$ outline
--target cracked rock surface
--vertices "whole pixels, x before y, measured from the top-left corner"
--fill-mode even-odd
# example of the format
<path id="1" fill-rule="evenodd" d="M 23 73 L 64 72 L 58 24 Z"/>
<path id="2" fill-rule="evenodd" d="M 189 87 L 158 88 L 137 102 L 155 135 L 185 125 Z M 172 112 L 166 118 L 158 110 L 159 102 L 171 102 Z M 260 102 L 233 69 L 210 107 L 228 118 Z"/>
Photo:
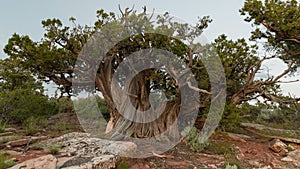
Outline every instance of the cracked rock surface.
<path id="1" fill-rule="evenodd" d="M 120 156 L 125 155 L 129 153 L 135 153 L 136 149 L 136 145 L 132 142 L 116 141 L 111 141 L 98 138 L 93 138 L 90 134 L 86 133 L 80 133 L 76 132 L 72 133 L 69 133 L 62 136 L 38 143 L 46 149 L 51 149 L 51 147 L 55 147 L 59 149 L 59 155 L 48 155 L 26 161 L 17 165 L 12 167 L 11 169 L 15 169 L 24 168 L 28 169 L 32 168 L 39 169 L 87 169 L 91 168 L 96 169 L 106 169 L 115 168 L 117 161 Z"/>

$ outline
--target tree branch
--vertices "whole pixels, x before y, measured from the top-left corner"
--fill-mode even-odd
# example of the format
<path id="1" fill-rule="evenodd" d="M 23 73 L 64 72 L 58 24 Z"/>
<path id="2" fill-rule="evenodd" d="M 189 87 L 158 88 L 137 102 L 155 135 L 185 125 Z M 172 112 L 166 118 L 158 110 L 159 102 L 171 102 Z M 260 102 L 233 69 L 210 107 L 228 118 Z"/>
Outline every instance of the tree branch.
<path id="1" fill-rule="evenodd" d="M 208 90 L 200 89 L 191 85 L 191 82 L 188 81 L 186 84 L 187 84 L 189 88 L 193 90 L 198 92 L 203 93 L 210 95 L 211 95 L 211 92 L 206 91 Z"/>

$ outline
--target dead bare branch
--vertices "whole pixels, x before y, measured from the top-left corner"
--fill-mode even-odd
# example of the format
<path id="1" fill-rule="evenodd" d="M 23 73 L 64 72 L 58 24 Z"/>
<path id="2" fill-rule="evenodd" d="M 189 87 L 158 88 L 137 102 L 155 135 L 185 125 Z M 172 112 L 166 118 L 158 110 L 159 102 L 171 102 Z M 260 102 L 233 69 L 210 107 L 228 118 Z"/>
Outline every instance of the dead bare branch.
<path id="1" fill-rule="evenodd" d="M 208 91 L 203 89 L 200 89 L 191 85 L 191 82 L 188 81 L 187 84 L 189 88 L 193 90 L 198 92 L 207 94 L 211 95 L 211 92 Z"/>
<path id="2" fill-rule="evenodd" d="M 120 12 L 123 17 L 124 15 L 124 14 L 120 6 L 120 4 L 118 4 L 118 7 Z"/>
<path id="3" fill-rule="evenodd" d="M 285 39 L 288 41 L 292 41 L 300 44 L 300 41 L 296 39 Z"/>

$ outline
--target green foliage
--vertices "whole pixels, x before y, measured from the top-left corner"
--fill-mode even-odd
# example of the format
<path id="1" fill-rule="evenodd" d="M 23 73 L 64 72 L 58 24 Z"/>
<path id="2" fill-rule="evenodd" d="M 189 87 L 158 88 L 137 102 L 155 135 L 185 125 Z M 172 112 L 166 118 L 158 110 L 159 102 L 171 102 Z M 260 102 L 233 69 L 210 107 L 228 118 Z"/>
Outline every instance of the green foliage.
<path id="1" fill-rule="evenodd" d="M 211 20 L 208 16 L 201 18 L 195 28 L 190 28 L 188 24 L 183 24 L 173 21 L 168 13 L 157 16 L 157 20 L 151 21 L 144 12 L 138 14 L 135 10 L 131 13 L 126 12 L 119 18 L 112 12 L 107 13 L 103 10 L 97 10 L 97 21 L 91 26 L 77 24 L 75 18 L 69 18 L 73 25 L 72 27 L 66 26 L 58 19 L 48 19 L 42 22 L 45 33 L 42 39 L 36 43 L 29 37 L 16 34 L 12 35 L 4 49 L 9 58 L 0 62 L 0 79 L 4 79 L 0 84 L 1 90 L 0 94 L 1 120 L 6 122 L 23 123 L 30 117 L 28 121 L 28 132 L 32 133 L 36 125 L 33 119 L 42 116 L 46 117 L 55 113 L 73 111 L 72 101 L 67 98 L 61 98 L 58 102 L 52 101 L 42 94 L 41 81 L 46 82 L 52 81 L 59 85 L 62 94 L 67 93 L 70 97 L 72 93 L 72 83 L 71 79 L 74 75 L 73 69 L 78 56 L 84 45 L 93 34 L 106 26 L 102 31 L 112 35 L 108 40 L 116 40 L 120 35 L 121 30 L 126 26 L 129 35 L 133 35 L 119 42 L 111 50 L 107 52 L 107 56 L 111 62 L 111 73 L 103 63 L 97 72 L 100 81 L 95 88 L 90 90 L 100 90 L 107 100 L 108 106 L 101 97 L 96 97 L 96 101 L 89 98 L 75 100 L 77 114 L 87 121 L 81 122 L 91 126 L 98 126 L 103 129 L 102 123 L 110 118 L 108 110 L 116 110 L 111 103 L 111 96 L 110 89 L 102 86 L 110 86 L 111 79 L 106 79 L 102 77 L 111 77 L 121 62 L 129 55 L 141 49 L 154 48 L 166 50 L 179 57 L 169 58 L 184 64 L 193 71 L 194 77 L 200 82 L 194 86 L 209 91 L 211 86 L 208 78 L 216 78 L 221 71 L 217 70 L 213 73 L 215 77 L 209 77 L 202 62 L 213 56 L 218 56 L 224 66 L 227 86 L 227 103 L 221 124 L 224 130 L 233 131 L 241 120 L 241 115 L 254 111 L 253 115 L 264 120 L 271 119 L 278 121 L 283 114 L 279 113 L 267 116 L 256 107 L 230 104 L 233 96 L 245 87 L 257 83 L 259 91 L 248 92 L 241 101 L 252 98 L 260 94 L 268 94 L 277 95 L 281 92 L 278 85 L 267 83 L 261 85 L 264 79 L 252 80 L 247 79 L 251 73 L 260 67 L 262 59 L 257 55 L 258 46 L 246 44 L 246 39 L 230 40 L 224 35 L 219 36 L 212 44 L 203 46 L 193 41 L 200 36 Z M 247 15 L 246 21 L 258 26 L 264 25 L 266 29 L 259 27 L 252 34 L 252 39 L 264 38 L 268 40 L 267 46 L 276 49 L 286 61 L 290 58 L 294 59 L 300 55 L 298 38 L 300 33 L 299 6 L 296 0 L 286 1 L 272 0 L 263 2 L 258 0 L 246 0 L 244 7 L 240 10 L 242 15 Z M 166 70 L 149 70 L 149 76 L 146 81 L 150 84 L 149 89 L 162 91 L 169 101 L 180 96 L 178 85 L 174 78 L 170 77 Z M 196 151 L 202 151 L 207 143 L 200 143 L 197 133 L 193 128 L 186 135 L 189 145 Z M 210 100 L 207 94 L 200 93 L 200 106 L 207 111 Z M 99 46 L 104 45 L 108 39 L 103 38 Z M 57 125 L 58 129 L 66 129 L 64 125 Z M 169 36 L 153 34 L 163 32 Z M 177 39 L 193 43 L 188 45 Z M 99 108 L 104 118 L 104 120 L 99 112 Z M 199 49 L 204 53 L 198 54 Z M 139 33 L 142 32 L 154 32 L 152 33 Z"/>
<path id="2" fill-rule="evenodd" d="M 198 131 L 197 132 L 197 128 L 189 126 L 190 127 L 186 127 L 182 133 L 182 134 L 186 141 L 186 145 L 193 151 L 198 152 L 202 152 L 209 144 L 206 140 L 206 142 L 201 141 L 200 135 Z"/>
<path id="3" fill-rule="evenodd" d="M 218 142 L 210 142 L 210 143 L 207 148 L 207 151 L 212 152 L 215 154 L 222 155 L 226 154 L 226 153 L 230 152 L 230 145 L 226 144 L 228 143 Z"/>
<path id="4" fill-rule="evenodd" d="M 74 23 L 72 27 L 66 26 L 58 19 L 48 19 L 41 22 L 45 31 L 44 37 L 38 42 L 34 42 L 29 36 L 25 36 L 14 34 L 9 40 L 8 44 L 5 46 L 4 51 L 12 60 L 20 60 L 18 67 L 25 69 L 36 75 L 39 80 L 47 82 L 52 81 L 59 85 L 62 93 L 66 93 L 70 96 L 72 92 L 71 89 L 72 83 L 69 77 L 73 77 L 73 69 L 79 53 L 89 38 L 101 29 L 107 34 L 111 34 L 109 41 L 113 41 L 117 39 L 124 28 L 128 29 L 129 35 L 134 33 L 134 36 L 125 39 L 117 44 L 108 54 L 113 58 L 121 61 L 127 56 L 138 50 L 151 47 L 152 48 L 164 49 L 170 51 L 188 63 L 188 49 L 187 45 L 176 39 L 183 39 L 189 41 L 199 36 L 212 20 L 207 16 L 200 18 L 196 27 L 190 27 L 189 25 L 180 23 L 172 20 L 172 16 L 167 13 L 157 16 L 157 19 L 152 21 L 144 12 L 139 13 L 135 11 L 122 15 L 118 19 L 113 12 L 106 12 L 101 9 L 96 12 L 97 19 L 93 26 L 83 25 L 77 24 L 75 18 L 71 16 L 70 22 Z M 171 92 L 165 95 L 174 95 L 174 79 L 167 79 L 164 70 L 156 73 L 162 75 L 160 83 L 160 88 L 166 89 L 165 92 Z M 160 34 L 154 34 L 150 33 L 140 34 L 140 31 L 158 33 Z M 171 36 L 162 36 L 162 32 Z M 195 63 L 199 62 L 199 58 L 197 58 Z M 114 70 L 117 65 L 113 65 Z M 172 35 L 176 38 L 171 38 Z M 118 62 L 111 62 L 114 64 Z M 96 90 L 100 90 L 98 87 Z"/>
<path id="5" fill-rule="evenodd" d="M 244 168 L 242 163 L 237 159 L 236 158 L 237 153 L 235 147 L 235 145 L 229 142 L 227 142 L 223 140 L 212 140 L 205 150 L 206 153 L 218 154 L 219 155 L 224 155 L 225 159 L 225 163 L 228 164 L 236 165 L 238 167 Z"/>
<path id="6" fill-rule="evenodd" d="M 40 142 L 36 142 L 38 143 L 34 143 L 30 145 L 30 149 L 33 150 L 44 150 L 45 145 Z"/>
<path id="7" fill-rule="evenodd" d="M 129 167 L 125 160 L 121 160 L 117 166 L 117 169 L 129 169 Z"/>
<path id="8" fill-rule="evenodd" d="M 227 164 L 225 168 L 226 169 L 238 169 L 238 168 L 234 163 L 233 165 Z"/>
<path id="9" fill-rule="evenodd" d="M 242 106 L 247 110 L 243 112 L 244 119 L 243 117 L 242 121 L 257 123 L 266 125 L 270 127 L 279 128 L 281 128 L 293 130 L 297 130 L 300 126 L 299 119 L 297 118 L 298 116 L 297 103 L 293 104 L 283 105 L 279 105 L 259 102 L 254 105 L 251 105 L 245 102 Z"/>
<path id="10" fill-rule="evenodd" d="M 17 135 L 14 135 L 10 136 L 5 136 L 0 139 L 0 144 L 7 143 L 7 142 L 17 140 L 23 138 L 21 136 Z"/>
<path id="11" fill-rule="evenodd" d="M 286 148 L 286 150 L 291 151 L 296 150 L 290 145 L 289 144 Z"/>
<path id="12" fill-rule="evenodd" d="M 47 125 L 46 122 L 43 117 L 36 117 L 30 116 L 32 117 L 28 117 L 23 124 L 23 125 L 25 128 L 25 134 L 28 135 L 32 135 L 38 132 L 41 127 Z"/>
<path id="13" fill-rule="evenodd" d="M 57 113 L 57 106 L 55 102 L 50 101 L 47 97 L 43 95 L 38 92 L 33 91 L 30 89 L 16 89 L 12 91 L 4 91 L 0 92 L 0 107 L 3 107 L 0 111 L 1 117 L 0 121 L 11 123 L 25 124 L 26 120 L 27 119 L 31 117 L 46 117 L 54 114 Z"/>
<path id="14" fill-rule="evenodd" d="M 246 83 L 247 78 L 247 74 L 241 72 L 248 72 L 252 69 L 254 65 L 258 65 L 260 61 L 259 56 L 258 58 L 257 51 L 258 47 L 255 45 L 248 45 L 245 39 L 237 39 L 236 41 L 230 40 L 223 34 L 218 37 L 213 44 L 214 48 L 217 52 L 217 55 L 220 59 L 223 65 L 226 77 L 227 89 L 227 95 L 230 96 L 239 91 Z"/>
<path id="15" fill-rule="evenodd" d="M 107 112 L 107 108 L 104 103 L 103 99 L 97 96 L 96 97 L 96 98 L 93 97 L 81 98 L 77 100 L 74 100 L 74 104 L 76 109 L 76 113 L 79 118 L 84 120 L 80 120 L 80 124 L 85 128 L 85 130 L 97 135 L 98 136 L 97 134 L 102 133 L 100 132 L 104 133 L 106 129 L 106 124 L 109 118 L 109 113 Z M 102 137 L 102 134 L 101 136 L 98 137 Z"/>
<path id="16" fill-rule="evenodd" d="M 93 119 L 102 118 L 102 117 L 99 111 L 104 112 L 104 113 L 107 112 L 107 108 L 106 107 L 103 99 L 97 96 L 96 97 L 92 97 L 82 98 L 75 100 L 74 99 L 74 104 L 75 104 L 77 109 L 76 111 L 78 115 L 84 117 L 84 118 L 88 118 Z"/>
<path id="17" fill-rule="evenodd" d="M 241 116 L 242 113 L 246 113 L 248 110 L 247 108 L 243 106 L 239 106 L 234 104 L 227 104 L 223 113 L 223 117 L 220 123 L 221 126 L 223 130 L 228 131 L 233 131 L 238 128 L 239 128 L 239 125 L 242 119 Z"/>
<path id="18" fill-rule="evenodd" d="M 11 160 L 8 160 L 8 159 L 10 156 L 5 153 L 1 152 L 0 153 L 0 169 L 4 169 L 12 167 L 14 164 L 15 166 L 15 162 Z"/>
<path id="19" fill-rule="evenodd" d="M 61 113 L 68 112 L 72 112 L 73 110 L 73 104 L 72 100 L 68 97 L 64 97 L 60 98 L 57 100 L 59 109 L 57 110 Z"/>
<path id="20" fill-rule="evenodd" d="M 55 144 L 53 145 L 52 145 L 48 148 L 47 152 L 50 154 L 55 155 L 59 153 L 59 150 L 63 147 L 61 145 Z"/>
<path id="21" fill-rule="evenodd" d="M 266 1 L 258 0 L 246 0 L 243 7 L 240 11 L 241 15 L 246 15 L 245 21 L 254 23 L 254 26 L 257 27 L 252 33 L 251 40 L 263 39 L 267 40 L 267 47 L 272 50 L 276 50 L 276 52 L 281 54 L 281 58 L 285 60 L 293 59 L 299 61 L 300 55 L 299 51 L 300 47 L 299 37 L 300 33 L 300 6 L 298 0 L 290 0 L 286 1 L 280 0 L 264 0 Z"/>
<path id="22" fill-rule="evenodd" d="M 80 121 L 80 124 L 84 127 L 86 131 L 92 132 L 93 134 L 97 134 L 102 133 L 99 131 L 105 132 L 106 128 L 106 124 L 110 117 L 105 103 L 103 99 L 98 96 L 93 97 L 82 98 L 74 100 L 73 101 L 76 109 L 76 113 L 79 118 L 80 116 L 80 119 L 85 119 Z"/>
<path id="23" fill-rule="evenodd" d="M 98 106 L 99 109 L 101 113 L 106 120 L 107 121 L 108 121 L 110 116 L 108 110 L 107 106 L 104 99 L 100 97 L 97 95 L 96 94 L 96 99 Z"/>
<path id="24" fill-rule="evenodd" d="M 21 124 L 26 127 L 26 132 L 29 134 L 35 133 L 38 128 L 36 124 L 38 119 L 35 118 L 45 117 L 58 113 L 57 112 L 56 102 L 49 100 L 47 96 L 43 95 L 44 90 L 41 82 L 35 79 L 34 74 L 29 70 L 18 66 L 23 62 L 19 59 L 15 59 L 7 58 L 9 59 L 0 60 L 0 90 L 0 108 L 1 106 L 0 115 L 0 121 L 3 123 L 8 123 Z"/>
<path id="25" fill-rule="evenodd" d="M 0 120 L 0 133 L 3 132 L 5 131 L 3 130 L 7 127 L 7 123 Z"/>
<path id="26" fill-rule="evenodd" d="M 55 131 L 65 132 L 76 131 L 78 126 L 77 126 L 73 124 L 64 123 L 58 122 L 60 123 L 57 123 L 51 126 L 51 128 Z"/>
<path id="27" fill-rule="evenodd" d="M 1 78 L 0 84 L 0 88 L 2 91 L 6 90 L 11 91 L 19 89 L 30 89 L 33 91 L 38 91 L 42 93 L 43 93 L 44 90 L 40 81 L 36 80 L 30 70 L 25 69 L 19 66 L 21 64 L 21 60 L 17 59 L 16 59 L 6 58 L 8 59 L 0 60 L 0 80 Z"/>

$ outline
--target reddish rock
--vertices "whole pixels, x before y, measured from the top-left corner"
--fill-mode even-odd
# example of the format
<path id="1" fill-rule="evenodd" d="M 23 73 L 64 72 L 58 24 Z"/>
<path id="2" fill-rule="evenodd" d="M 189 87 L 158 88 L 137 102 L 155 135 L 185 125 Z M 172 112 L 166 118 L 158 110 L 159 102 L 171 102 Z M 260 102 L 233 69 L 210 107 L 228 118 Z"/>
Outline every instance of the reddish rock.
<path id="1" fill-rule="evenodd" d="M 44 156 L 37 158 L 25 161 L 26 162 L 21 163 L 10 168 L 8 169 L 21 169 L 19 168 L 26 169 L 54 169 L 56 168 L 57 160 L 53 155 L 47 155 L 45 156 Z"/>

